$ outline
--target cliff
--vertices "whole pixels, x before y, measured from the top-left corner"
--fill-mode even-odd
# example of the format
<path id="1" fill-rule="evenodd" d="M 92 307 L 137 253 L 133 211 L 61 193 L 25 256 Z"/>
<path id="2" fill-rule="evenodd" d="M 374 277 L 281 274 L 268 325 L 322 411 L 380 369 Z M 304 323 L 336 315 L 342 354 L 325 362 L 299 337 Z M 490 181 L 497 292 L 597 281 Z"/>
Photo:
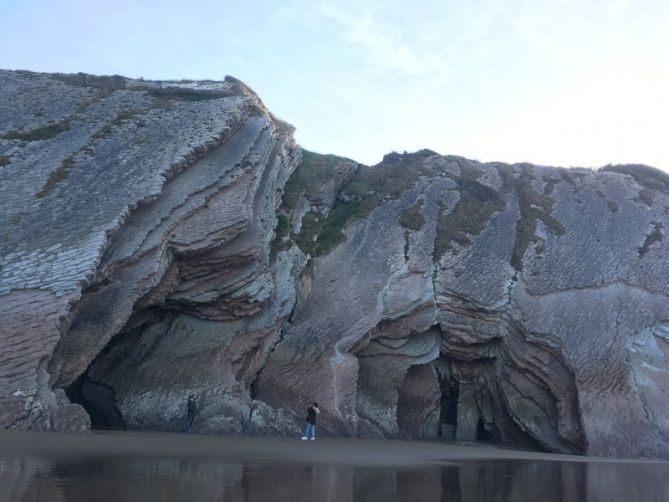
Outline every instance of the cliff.
<path id="1" fill-rule="evenodd" d="M 323 409 L 318 425 L 327 434 L 381 437 L 485 439 L 550 451 L 629 456 L 669 456 L 669 254 L 664 238 L 669 221 L 669 176 L 646 166 L 609 166 L 597 171 L 516 164 L 484 163 L 427 151 L 387 155 L 379 165 L 368 167 L 347 159 L 303 151 L 294 143 L 292 127 L 273 116 L 251 89 L 231 77 L 222 82 L 152 82 L 122 78 L 1 71 L 0 76 L 0 205 L 0 427 L 83 431 L 91 426 L 182 431 L 186 422 L 186 396 L 196 394 L 197 410 L 192 429 L 199 432 L 298 435 L 307 403 L 319 400 Z"/>

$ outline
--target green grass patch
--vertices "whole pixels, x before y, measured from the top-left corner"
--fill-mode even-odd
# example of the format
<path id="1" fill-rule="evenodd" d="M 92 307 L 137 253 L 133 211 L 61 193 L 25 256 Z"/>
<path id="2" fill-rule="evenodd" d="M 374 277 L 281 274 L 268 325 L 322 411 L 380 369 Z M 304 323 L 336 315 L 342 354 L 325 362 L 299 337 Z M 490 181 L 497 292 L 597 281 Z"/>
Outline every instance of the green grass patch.
<path id="1" fill-rule="evenodd" d="M 55 137 L 61 133 L 70 129 L 70 119 L 64 119 L 66 120 L 38 128 L 29 130 L 12 130 L 4 134 L 2 138 L 10 140 L 31 141 L 47 140 Z"/>
<path id="2" fill-rule="evenodd" d="M 400 225 L 404 228 L 416 231 L 420 230 L 425 226 L 426 222 L 422 213 L 422 209 L 424 202 L 422 198 L 419 198 L 414 204 L 406 209 L 401 215 L 399 221 Z"/>
<path id="3" fill-rule="evenodd" d="M 655 192 L 646 188 L 640 190 L 637 196 L 634 201 L 645 204 L 646 206 L 651 207 L 653 206 L 654 196 L 655 196 Z"/>
<path id="4" fill-rule="evenodd" d="M 123 122 L 131 119 L 140 114 L 144 111 L 133 109 L 123 110 L 119 111 L 114 119 L 110 123 L 103 126 L 91 136 L 91 140 L 101 139 L 110 136 L 113 132 L 114 127 L 117 127 L 123 124 Z"/>
<path id="5" fill-rule="evenodd" d="M 669 194 L 669 175 L 663 171 L 646 165 L 607 165 L 600 170 L 606 172 L 611 172 L 630 175 L 641 185 L 650 190 L 659 190 Z"/>
<path id="6" fill-rule="evenodd" d="M 433 253 L 433 258 L 436 263 L 445 252 L 454 249 L 454 242 L 464 247 L 471 244 L 470 237 L 480 234 L 487 226 L 493 214 L 504 209 L 506 203 L 504 194 L 475 180 L 483 173 L 477 169 L 462 163 L 460 177 L 454 177 L 459 189 L 460 198 L 450 213 L 446 213 L 444 208 L 441 204 L 437 216 L 435 241 Z"/>
<path id="7" fill-rule="evenodd" d="M 104 76 L 99 76 L 82 73 L 74 74 L 58 74 L 52 75 L 52 78 L 59 80 L 71 86 L 93 88 L 98 89 L 104 95 L 108 95 L 117 90 L 126 89 L 126 78 L 118 75 Z"/>
<path id="8" fill-rule="evenodd" d="M 35 198 L 43 198 L 55 188 L 57 184 L 66 179 L 69 175 L 69 171 L 74 163 L 74 158 L 71 156 L 67 156 L 55 170 L 51 172 L 44 185 L 40 191 L 36 193 Z"/>
<path id="9" fill-rule="evenodd" d="M 311 210 L 302 217 L 300 232 L 291 236 L 300 249 L 306 254 L 315 255 L 316 240 L 321 229 L 322 223 L 322 216 L 316 211 Z"/>
<path id="10" fill-rule="evenodd" d="M 579 187 L 581 178 L 585 177 L 587 175 L 584 173 L 578 172 L 568 169 L 560 169 L 560 173 L 561 179 L 571 185 L 576 191 Z"/>
<path id="11" fill-rule="evenodd" d="M 316 256 L 325 255 L 346 238 L 342 230 L 354 219 L 364 218 L 375 208 L 383 203 L 396 198 L 403 192 L 411 187 L 421 175 L 434 174 L 434 170 L 424 166 L 423 159 L 434 153 L 424 150 L 411 154 L 390 154 L 385 156 L 383 162 L 375 166 L 360 166 L 343 189 L 339 198 L 335 202 L 327 217 L 324 217 L 315 211 L 308 212 L 303 219 L 300 234 L 293 237 L 303 252 Z"/>
<path id="12" fill-rule="evenodd" d="M 326 254 L 330 251 L 338 244 L 345 240 L 345 236 L 343 230 L 347 223 L 354 218 L 360 216 L 359 209 L 359 205 L 355 202 L 344 203 L 337 201 L 326 218 L 321 213 L 312 210 L 303 217 L 301 228 L 299 234 L 292 236 L 295 242 L 303 252 L 312 256 L 321 256 Z"/>
<path id="13" fill-rule="evenodd" d="M 277 225 L 275 231 L 275 237 L 271 244 L 270 250 L 272 259 L 281 251 L 290 248 L 290 242 L 289 238 L 291 226 L 289 218 L 283 214 L 279 214 L 277 217 Z"/>
<path id="14" fill-rule="evenodd" d="M 607 206 L 610 211 L 614 213 L 616 213 L 619 211 L 619 207 L 618 203 L 612 200 L 607 200 Z"/>
<path id="15" fill-rule="evenodd" d="M 339 163 L 348 161 L 350 160 L 333 155 L 322 155 L 302 149 L 302 162 L 291 175 L 285 185 L 283 194 L 282 203 L 285 208 L 292 209 L 297 208 L 300 200 L 303 196 L 309 199 L 314 198 L 324 184 L 333 179 L 334 175 L 334 169 Z"/>
<path id="16" fill-rule="evenodd" d="M 543 176 L 543 180 L 545 183 L 543 193 L 545 195 L 551 195 L 554 191 L 555 187 L 560 181 L 560 179 L 551 177 L 552 176 L 545 175 Z"/>
<path id="17" fill-rule="evenodd" d="M 654 227 L 650 234 L 647 235 L 642 246 L 637 249 L 640 257 L 646 254 L 649 250 L 651 245 L 656 242 L 660 242 L 664 236 L 662 232 L 663 226 L 661 223 L 655 223 Z"/>
<path id="18" fill-rule="evenodd" d="M 522 259 L 531 243 L 537 243 L 542 240 L 536 235 L 537 220 L 541 220 L 547 228 L 557 235 L 563 235 L 565 231 L 564 227 L 551 213 L 556 200 L 548 195 L 536 193 L 532 187 L 532 176 L 530 170 L 526 170 L 515 178 L 514 184 L 518 197 L 520 217 L 516 224 L 516 233 L 511 260 L 511 264 L 517 271 L 522 271 Z"/>
<path id="19" fill-rule="evenodd" d="M 227 90 L 197 89 L 173 86 L 161 87 L 140 86 L 133 89 L 146 91 L 151 97 L 160 100 L 192 101 L 190 102 L 203 101 L 238 96 L 244 96 L 245 94 L 240 86 L 234 86 Z"/>
<path id="20" fill-rule="evenodd" d="M 537 243 L 537 249 L 540 253 L 545 247 L 543 240 L 536 235 L 537 220 L 542 221 L 547 228 L 557 235 L 562 235 L 566 232 L 564 226 L 551 214 L 556 201 L 551 195 L 553 193 L 558 180 L 548 176 L 543 177 L 545 183 L 543 193 L 537 193 L 531 185 L 534 179 L 533 166 L 526 164 L 521 164 L 514 166 L 506 164 L 495 164 L 503 182 L 502 192 L 506 193 L 517 192 L 520 216 L 516 224 L 514 244 L 510 263 L 518 271 L 522 271 L 522 259 L 530 244 Z M 586 174 L 574 172 L 561 168 L 559 177 L 577 189 L 579 177 L 587 176 Z"/>
<path id="21" fill-rule="evenodd" d="M 154 97 L 152 107 L 156 109 L 169 110 L 173 109 L 173 101 L 167 98 L 158 98 Z"/>

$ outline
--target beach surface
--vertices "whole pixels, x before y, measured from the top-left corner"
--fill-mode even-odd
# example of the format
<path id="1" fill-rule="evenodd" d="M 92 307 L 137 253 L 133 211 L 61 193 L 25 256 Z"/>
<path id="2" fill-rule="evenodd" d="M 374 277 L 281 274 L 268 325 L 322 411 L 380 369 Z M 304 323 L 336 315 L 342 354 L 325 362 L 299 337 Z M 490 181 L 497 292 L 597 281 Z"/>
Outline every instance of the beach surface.
<path id="1" fill-rule="evenodd" d="M 435 501 L 471 502 L 486 501 L 660 501 L 669 500 L 669 463 L 656 460 L 582 457 L 435 442 L 320 438 L 315 441 L 259 437 L 230 437 L 187 434 L 111 431 L 77 434 L 0 431 L 0 501 L 153 501 L 204 500 L 227 501 Z"/>

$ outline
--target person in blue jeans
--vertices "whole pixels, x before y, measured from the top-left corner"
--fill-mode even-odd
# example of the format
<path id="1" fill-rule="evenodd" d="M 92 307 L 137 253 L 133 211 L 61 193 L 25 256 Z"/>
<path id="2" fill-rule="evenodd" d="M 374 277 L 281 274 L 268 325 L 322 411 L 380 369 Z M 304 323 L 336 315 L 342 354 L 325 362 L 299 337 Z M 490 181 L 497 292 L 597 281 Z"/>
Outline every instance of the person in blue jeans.
<path id="1" fill-rule="evenodd" d="M 310 439 L 315 441 L 316 429 L 316 420 L 317 416 L 320 412 L 318 407 L 318 403 L 315 402 L 307 408 L 306 427 L 304 436 L 300 439 L 305 440 Z"/>

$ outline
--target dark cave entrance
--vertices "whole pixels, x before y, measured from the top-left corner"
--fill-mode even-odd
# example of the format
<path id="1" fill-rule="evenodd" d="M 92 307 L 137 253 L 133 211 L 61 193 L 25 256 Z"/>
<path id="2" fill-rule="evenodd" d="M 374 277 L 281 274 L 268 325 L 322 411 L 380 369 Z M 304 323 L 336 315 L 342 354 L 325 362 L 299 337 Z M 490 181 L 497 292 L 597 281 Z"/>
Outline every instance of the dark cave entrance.
<path id="1" fill-rule="evenodd" d="M 452 352 L 442 345 L 440 353 L 433 354 L 434 359 L 414 365 L 416 354 L 423 355 L 430 348 L 441 342 L 442 332 L 428 331 L 405 339 L 378 336 L 354 354 L 358 357 L 358 374 L 356 400 L 356 411 L 359 417 L 357 433 L 363 437 L 397 437 L 409 439 L 433 438 L 448 441 L 475 442 L 505 445 L 546 452 L 546 447 L 537 437 L 537 430 L 527 426 L 523 420 L 525 415 L 532 419 L 539 412 L 537 400 L 551 398 L 534 380 L 521 381 L 531 393 L 529 397 L 517 393 L 507 384 L 511 370 L 500 362 L 498 348 L 483 344 L 474 355 L 460 350 L 456 346 Z M 524 375 L 516 371 L 512 376 L 517 380 Z M 544 430 L 549 430 L 551 423 L 545 422 Z"/>
<path id="2" fill-rule="evenodd" d="M 440 378 L 440 385 L 441 397 L 440 404 L 439 437 L 451 440 L 455 438 L 455 432 L 457 425 L 457 409 L 459 394 L 459 385 L 457 380 L 451 377 L 446 378 Z"/>
<path id="3" fill-rule="evenodd" d="M 69 386 L 65 390 L 67 396 L 71 402 L 81 405 L 88 414 L 91 421 L 91 428 L 96 429 L 128 429 L 116 406 L 115 396 L 112 388 L 94 381 L 89 377 L 88 370 L 81 375 Z"/>
<path id="4" fill-rule="evenodd" d="M 446 440 L 493 442 L 502 442 L 502 431 L 508 421 L 501 411 L 503 404 L 493 377 L 493 361 L 485 358 L 479 360 L 467 361 L 456 359 L 442 353 L 437 359 L 427 364 L 410 366 L 398 390 L 397 425 L 401 436 L 410 438 L 425 437 L 439 438 Z"/>
<path id="5" fill-rule="evenodd" d="M 109 429 L 120 430 L 129 429 L 117 406 L 115 389 L 95 377 L 95 369 L 96 363 L 110 353 L 117 344 L 126 342 L 132 344 L 137 343 L 141 334 L 141 327 L 121 333 L 113 337 L 108 343 L 97 355 L 82 374 L 73 381 L 65 390 L 67 396 L 71 402 L 81 405 L 89 415 L 92 429 Z"/>
<path id="6" fill-rule="evenodd" d="M 108 369 L 103 367 L 102 371 L 97 365 L 100 361 L 104 361 L 117 347 L 126 344 L 132 347 L 140 347 L 139 341 L 148 322 L 154 319 L 154 315 L 147 315 L 145 321 L 126 331 L 122 330 L 108 342 L 90 363 L 86 370 L 75 379 L 65 390 L 67 396 L 71 402 L 81 405 L 89 415 L 92 429 L 105 429 L 124 430 L 129 428 L 117 406 L 116 392 L 112 386 L 100 381 L 100 374 L 104 375 Z M 121 362 L 120 360 L 116 360 L 111 363 L 112 368 Z M 122 358 L 128 357 L 128 353 L 121 353 Z"/>
<path id="7" fill-rule="evenodd" d="M 477 425 L 477 440 L 484 442 L 493 442 L 499 440 L 499 439 L 493 431 L 486 427 L 486 424 L 480 416 Z"/>
<path id="8" fill-rule="evenodd" d="M 396 412 L 397 426 L 402 436 L 411 439 L 438 437 L 439 398 L 440 399 L 437 373 L 433 365 L 428 363 L 409 367 L 398 389 L 397 411 Z"/>
<path id="9" fill-rule="evenodd" d="M 501 427 L 504 420 L 500 413 L 502 406 L 500 391 L 495 384 L 492 360 L 485 358 L 469 361 L 452 358 L 442 353 L 439 359 L 434 362 L 439 376 L 441 399 L 440 403 L 439 436 L 445 440 L 501 442 Z"/>

